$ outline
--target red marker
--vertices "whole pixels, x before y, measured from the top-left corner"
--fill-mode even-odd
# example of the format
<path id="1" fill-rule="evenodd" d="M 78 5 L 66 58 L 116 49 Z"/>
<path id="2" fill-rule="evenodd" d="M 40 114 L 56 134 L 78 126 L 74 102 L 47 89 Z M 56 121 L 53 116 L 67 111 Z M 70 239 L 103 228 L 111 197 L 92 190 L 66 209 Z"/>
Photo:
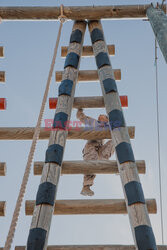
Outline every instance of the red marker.
<path id="1" fill-rule="evenodd" d="M 6 98 L 0 98 L 0 110 L 6 110 L 6 104 L 7 106 L 6 102 Z"/>

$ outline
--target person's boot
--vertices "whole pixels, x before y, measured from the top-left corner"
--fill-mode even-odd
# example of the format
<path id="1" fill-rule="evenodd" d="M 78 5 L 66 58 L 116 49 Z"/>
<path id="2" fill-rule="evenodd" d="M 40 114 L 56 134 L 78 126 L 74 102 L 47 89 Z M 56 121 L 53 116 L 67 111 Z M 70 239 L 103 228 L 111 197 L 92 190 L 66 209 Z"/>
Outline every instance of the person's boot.
<path id="1" fill-rule="evenodd" d="M 89 185 L 85 185 L 87 186 L 83 186 L 81 193 L 82 195 L 87 196 L 93 196 L 94 194 L 95 193 L 91 190 Z"/>

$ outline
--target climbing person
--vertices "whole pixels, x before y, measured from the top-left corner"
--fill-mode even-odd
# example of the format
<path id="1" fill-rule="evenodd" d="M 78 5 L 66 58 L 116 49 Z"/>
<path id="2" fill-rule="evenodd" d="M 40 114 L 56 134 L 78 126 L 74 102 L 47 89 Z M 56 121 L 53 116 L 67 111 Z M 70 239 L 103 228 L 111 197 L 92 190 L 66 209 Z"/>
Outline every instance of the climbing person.
<path id="1" fill-rule="evenodd" d="M 113 141 L 109 140 L 105 143 L 104 144 L 104 140 L 99 140 L 93 139 L 95 140 L 88 140 L 82 152 L 83 154 L 83 158 L 85 161 L 88 160 L 96 160 L 94 161 L 101 160 L 108 160 L 114 152 L 114 148 Z M 109 127 L 109 123 L 108 118 L 106 115 L 99 115 L 98 120 L 95 119 L 85 115 L 83 111 L 83 109 L 78 109 L 76 117 L 84 124 L 85 124 L 86 128 L 92 128 L 93 130 L 97 130 L 97 131 L 106 129 Z M 93 185 L 96 175 L 92 174 L 93 175 L 84 175 L 83 186 L 82 191 L 81 189 L 81 194 L 87 196 L 94 196 L 94 192 L 89 188 Z"/>

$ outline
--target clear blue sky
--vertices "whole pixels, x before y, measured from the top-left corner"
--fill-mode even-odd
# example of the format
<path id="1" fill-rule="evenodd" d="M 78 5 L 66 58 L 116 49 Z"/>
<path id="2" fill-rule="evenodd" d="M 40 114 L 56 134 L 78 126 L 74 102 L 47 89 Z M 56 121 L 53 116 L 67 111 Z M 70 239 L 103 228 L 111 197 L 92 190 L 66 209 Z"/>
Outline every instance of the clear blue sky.
<path id="1" fill-rule="evenodd" d="M 158 214 L 150 216 L 157 241 L 160 244 L 160 222 L 158 168 L 157 153 L 156 110 L 154 52 L 154 36 L 150 24 L 141 20 L 106 20 L 102 22 L 107 43 L 116 45 L 116 55 L 111 58 L 113 68 L 120 68 L 122 72 L 122 80 L 118 83 L 119 95 L 128 95 L 129 101 L 129 108 L 124 110 L 127 124 L 136 126 L 136 136 L 132 143 L 136 160 L 145 160 L 147 173 L 140 176 L 146 198 L 156 198 L 158 207 Z M 5 47 L 5 58 L 0 60 L 0 70 L 6 70 L 6 83 L 0 85 L 0 97 L 7 97 L 7 111 L 0 111 L 0 127 L 14 127 L 35 126 L 47 78 L 59 24 L 58 22 L 27 22 L 3 22 L 0 26 L 0 44 Z M 54 216 L 52 222 L 48 244 L 133 244 L 132 234 L 130 229 L 128 216 L 120 215 L 87 215 L 81 216 Z M 0 141 L 0 161 L 7 162 L 7 177 L 0 177 L 0 200 L 7 200 L 7 206 L 6 217 L 0 217 L 0 246 L 4 246 L 5 241 L 27 159 L 31 141 Z M 159 49 L 158 49 L 159 75 L 160 122 L 163 195 L 163 202 L 165 229 L 165 235 L 167 235 L 167 216 L 165 212 L 167 208 L 166 183 L 167 176 L 166 165 L 167 160 L 166 147 L 167 136 L 166 131 L 167 121 L 165 108 L 167 104 L 166 65 Z M 137 4 L 140 0 L 126 1 L 110 1 L 86 0 L 82 1 L 70 0 L 61 1 L 45 0 L 41 1 L 23 0 L 0 0 L 0 6 L 58 6 L 62 3 L 66 5 L 82 5 Z M 123 193 L 119 175 L 98 175 L 93 188 L 95 192 L 94 199 L 109 198 L 123 198 Z M 82 176 L 61 176 L 59 185 L 57 199 L 85 199 L 80 194 L 82 183 Z M 25 245 L 32 217 L 26 217 L 23 204 L 13 246 L 18 245 Z M 82 160 L 81 151 L 86 141 L 67 141 L 64 160 Z M 100 83 L 81 83 L 77 85 L 76 96 L 94 96 L 101 95 Z M 36 177 L 31 173 L 26 193 L 25 200 L 34 200 L 41 177 Z M 73 22 L 69 21 L 64 26 L 60 45 L 68 45 L 70 35 Z M 35 160 L 43 161 L 48 141 L 39 141 L 35 155 Z M 81 62 L 81 69 L 96 69 L 94 58 L 83 58 Z M 58 85 L 53 77 L 49 97 L 57 96 Z M 89 109 L 84 111 L 95 118 L 106 110 L 102 109 L 93 110 Z M 64 59 L 60 58 L 60 47 L 55 70 L 63 70 Z M 47 103 L 44 118 L 52 119 L 54 115 L 54 110 L 50 110 Z M 91 44 L 88 30 L 85 36 L 84 45 Z M 75 119 L 76 110 L 72 111 L 72 120 Z M 142 0 L 140 4 L 146 4 L 151 2 Z M 167 245 L 167 236 L 165 240 Z"/>

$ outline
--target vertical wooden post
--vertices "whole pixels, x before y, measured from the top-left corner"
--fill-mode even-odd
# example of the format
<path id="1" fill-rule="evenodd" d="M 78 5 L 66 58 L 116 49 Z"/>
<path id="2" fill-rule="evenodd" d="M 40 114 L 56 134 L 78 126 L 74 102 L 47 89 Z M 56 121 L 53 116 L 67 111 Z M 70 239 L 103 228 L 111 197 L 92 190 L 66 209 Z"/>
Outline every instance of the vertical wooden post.
<path id="1" fill-rule="evenodd" d="M 118 92 L 107 48 L 104 37 L 102 26 L 100 21 L 89 21 L 89 29 L 94 53 L 98 70 L 99 77 L 104 98 L 105 107 L 109 118 L 111 134 L 113 139 L 116 153 L 117 157 L 117 162 L 119 170 L 124 192 L 128 214 L 129 216 L 134 239 L 137 249 L 142 250 L 146 249 L 150 249 L 154 250 L 157 249 L 154 236 L 149 218 L 144 196 L 138 173 L 136 164 L 134 158 L 130 140 L 128 130 L 126 126 L 122 109 Z"/>
<path id="2" fill-rule="evenodd" d="M 166 61 L 167 64 L 167 17 L 164 12 L 161 8 L 155 8 L 152 6 L 150 6 L 147 10 L 146 12 L 150 22 L 155 35 L 158 42 L 159 46 Z"/>
<path id="3" fill-rule="evenodd" d="M 86 25 L 86 21 L 76 21 L 73 26 L 68 52 L 65 62 L 62 82 L 59 87 L 59 93 L 58 102 L 54 119 L 53 127 L 56 129 L 50 133 L 49 145 L 46 153 L 45 162 L 43 170 L 40 184 L 38 190 L 36 198 L 36 204 L 33 215 L 31 226 L 27 243 L 27 250 L 33 250 L 35 249 L 42 250 L 46 249 L 47 245 L 48 236 L 51 223 L 52 215 L 54 210 L 54 206 L 56 195 L 60 174 L 66 140 L 68 133 L 66 128 L 66 124 L 70 120 L 74 97 L 76 82 L 77 82 L 80 59 L 82 52 L 83 42 Z"/>

